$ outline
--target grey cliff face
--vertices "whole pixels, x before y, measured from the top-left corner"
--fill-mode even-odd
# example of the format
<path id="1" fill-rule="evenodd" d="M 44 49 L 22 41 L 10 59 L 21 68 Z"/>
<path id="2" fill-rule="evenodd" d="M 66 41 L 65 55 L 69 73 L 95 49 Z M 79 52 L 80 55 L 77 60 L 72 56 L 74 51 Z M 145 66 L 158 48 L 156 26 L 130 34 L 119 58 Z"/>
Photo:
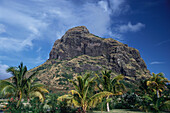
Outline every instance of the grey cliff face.
<path id="1" fill-rule="evenodd" d="M 139 51 L 136 49 L 132 48 L 127 45 L 110 38 L 104 39 L 89 33 L 88 29 L 84 26 L 79 26 L 74 28 L 70 29 L 63 35 L 61 39 L 57 40 L 56 40 L 50 53 L 50 57 L 49 60 L 55 59 L 58 60 L 70 60 L 78 56 L 85 55 L 93 57 L 97 57 L 101 56 L 108 60 L 104 61 L 106 62 L 100 62 L 100 63 L 109 67 L 112 71 L 116 73 L 126 75 L 124 76 L 134 77 L 136 80 L 137 75 L 144 75 L 149 76 L 150 74 L 149 69 L 148 71 L 145 63 L 141 57 Z M 93 69 L 93 68 L 90 70 L 100 70 L 98 69 Z"/>

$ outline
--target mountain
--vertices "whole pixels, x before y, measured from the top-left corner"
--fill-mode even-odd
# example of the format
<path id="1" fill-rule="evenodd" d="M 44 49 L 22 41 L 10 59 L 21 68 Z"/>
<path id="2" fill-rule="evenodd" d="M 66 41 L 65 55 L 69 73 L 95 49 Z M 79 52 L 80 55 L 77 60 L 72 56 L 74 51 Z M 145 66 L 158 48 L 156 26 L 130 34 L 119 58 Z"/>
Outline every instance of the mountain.
<path id="1" fill-rule="evenodd" d="M 143 59 L 142 59 L 138 50 L 120 42 L 115 40 L 111 38 L 101 38 L 93 34 L 91 34 L 85 26 L 80 26 L 69 29 L 64 35 L 63 35 L 61 39 L 56 40 L 51 51 L 49 55 L 49 59 L 43 64 L 29 71 L 29 74 L 33 72 L 38 71 L 37 80 L 49 86 L 53 89 L 68 89 L 70 86 L 68 80 L 69 79 L 74 79 L 75 76 L 84 74 L 84 73 L 93 71 L 100 74 L 101 70 L 111 70 L 113 75 L 115 76 L 118 74 L 122 74 L 125 76 L 125 80 L 132 82 L 138 81 L 138 80 L 146 78 L 150 76 L 150 73 Z"/>

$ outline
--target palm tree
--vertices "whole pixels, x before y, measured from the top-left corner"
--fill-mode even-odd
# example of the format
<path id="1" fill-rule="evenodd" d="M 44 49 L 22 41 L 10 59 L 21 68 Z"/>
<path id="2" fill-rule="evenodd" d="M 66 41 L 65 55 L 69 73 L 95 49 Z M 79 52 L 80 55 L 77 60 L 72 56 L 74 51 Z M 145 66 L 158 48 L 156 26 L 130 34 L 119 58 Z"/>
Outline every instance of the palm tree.
<path id="1" fill-rule="evenodd" d="M 40 84 L 38 88 L 37 86 L 37 85 L 31 83 L 32 78 L 36 75 L 36 72 L 32 74 L 32 75 L 27 78 L 26 77 L 27 67 L 22 65 L 24 64 L 21 61 L 21 64 L 17 67 L 11 67 L 7 69 L 7 72 L 9 72 L 13 75 L 12 80 L 12 82 L 7 81 L 5 80 L 1 80 L 0 83 L 0 87 L 1 85 L 0 91 L 3 95 L 12 96 L 16 96 L 18 99 L 19 100 L 17 104 L 17 106 L 18 108 L 20 104 L 24 94 L 26 93 L 24 92 L 30 92 L 26 94 L 33 94 L 34 91 L 34 93 L 34 95 L 39 95 L 37 94 L 41 95 L 40 94 L 36 92 L 35 91 L 37 91 L 39 88 L 39 92 L 40 92 L 40 88 L 43 86 L 41 85 Z M 25 90 L 28 89 L 28 91 Z M 30 83 L 31 85 L 29 85 Z M 36 88 L 34 87 L 36 86 Z M 32 93 L 30 93 L 31 91 Z"/>
<path id="2" fill-rule="evenodd" d="M 170 81 L 168 81 L 168 79 L 164 77 L 164 74 L 162 73 L 157 73 L 159 74 L 152 73 L 152 77 L 147 81 L 147 84 L 150 88 L 151 89 L 154 91 L 157 96 L 158 99 L 161 95 L 161 91 L 162 93 L 164 91 L 166 87 L 166 83 L 169 83 Z"/>
<path id="3" fill-rule="evenodd" d="M 17 100 L 19 100 L 17 104 L 17 108 L 20 104 L 21 100 L 23 96 L 23 91 L 26 83 L 25 78 L 25 74 L 27 71 L 27 67 L 22 65 L 24 64 L 22 63 L 17 67 L 19 68 L 13 67 L 11 67 L 7 69 L 7 72 L 12 72 L 10 73 L 14 76 L 13 77 L 12 79 L 13 83 L 8 82 L 10 81 L 6 81 L 4 80 L 0 81 L 0 85 L 1 84 L 4 86 L 2 87 L 1 88 L 1 92 L 6 95 L 6 94 L 11 95 L 9 94 L 14 95 L 19 99 Z"/>
<path id="4" fill-rule="evenodd" d="M 149 80 L 145 79 L 147 80 L 141 80 L 140 83 L 139 88 L 140 92 L 139 90 L 140 94 L 145 95 L 150 94 L 151 91 L 148 85 L 147 86 L 147 81 Z"/>
<path id="5" fill-rule="evenodd" d="M 125 78 L 121 75 L 119 75 L 111 79 L 111 71 L 105 71 L 107 70 L 103 71 L 102 72 L 102 77 L 100 77 L 96 74 L 98 82 L 99 82 L 98 87 L 101 92 L 105 91 L 113 93 L 111 94 L 114 95 L 121 95 L 122 93 L 125 89 L 124 83 L 119 82 Z M 108 112 L 110 111 L 109 106 L 109 102 L 107 102 L 107 112 Z M 108 97 L 106 99 L 108 100 L 110 96 L 106 96 Z"/>
<path id="6" fill-rule="evenodd" d="M 72 90 L 68 92 L 71 94 L 65 95 L 64 95 L 58 98 L 58 100 L 66 99 L 70 100 L 70 103 L 72 103 L 77 107 L 81 107 L 83 111 L 83 113 L 86 113 L 87 109 L 89 109 L 91 107 L 95 107 L 97 103 L 97 102 L 101 102 L 102 98 L 109 95 L 112 95 L 112 93 L 106 91 L 95 94 L 94 95 L 94 91 L 93 88 L 95 84 L 94 79 L 95 81 L 96 77 L 90 78 L 90 74 L 86 74 L 86 75 L 82 77 L 83 76 L 79 76 L 76 78 L 76 82 L 72 80 L 69 80 L 73 85 L 75 89 L 76 90 Z"/>
<path id="7" fill-rule="evenodd" d="M 46 89 L 44 84 L 39 83 L 33 80 L 36 80 L 31 78 L 33 77 L 30 78 L 30 76 L 27 80 L 27 81 L 24 92 L 28 100 L 28 104 L 29 103 L 30 97 L 39 97 L 39 99 L 42 103 L 43 102 L 45 98 L 44 94 L 47 93 L 49 93 L 47 89 Z"/>

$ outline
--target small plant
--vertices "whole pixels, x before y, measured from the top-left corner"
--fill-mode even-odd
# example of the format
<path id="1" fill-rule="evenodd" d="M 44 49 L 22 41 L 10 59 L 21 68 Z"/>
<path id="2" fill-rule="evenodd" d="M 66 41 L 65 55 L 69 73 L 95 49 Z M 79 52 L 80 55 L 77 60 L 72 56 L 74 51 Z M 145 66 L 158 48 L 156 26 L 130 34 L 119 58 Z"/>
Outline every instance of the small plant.
<path id="1" fill-rule="evenodd" d="M 13 98 L 12 97 L 9 101 L 8 99 L 8 102 L 4 107 L 2 110 L 6 113 L 6 112 L 9 113 L 19 113 L 21 111 L 25 111 L 23 103 L 22 102 L 18 108 L 17 105 L 18 100 Z"/>
<path id="2" fill-rule="evenodd" d="M 78 108 L 74 108 L 70 106 L 69 106 L 66 99 L 65 99 L 59 102 L 59 113 L 81 113 L 81 109 L 80 108 L 76 109 Z"/>
<path id="3" fill-rule="evenodd" d="M 59 105 L 57 103 L 57 95 L 55 94 L 51 94 L 47 95 L 47 105 L 51 106 L 50 107 L 50 112 L 54 113 L 59 111 Z"/>
<path id="4" fill-rule="evenodd" d="M 44 103 L 40 102 L 39 98 L 37 97 L 36 97 L 30 101 L 30 105 L 32 106 L 27 106 L 27 108 L 26 106 L 27 110 L 32 111 L 34 113 L 45 113 L 46 109 L 43 108 L 45 104 L 45 101 Z"/>

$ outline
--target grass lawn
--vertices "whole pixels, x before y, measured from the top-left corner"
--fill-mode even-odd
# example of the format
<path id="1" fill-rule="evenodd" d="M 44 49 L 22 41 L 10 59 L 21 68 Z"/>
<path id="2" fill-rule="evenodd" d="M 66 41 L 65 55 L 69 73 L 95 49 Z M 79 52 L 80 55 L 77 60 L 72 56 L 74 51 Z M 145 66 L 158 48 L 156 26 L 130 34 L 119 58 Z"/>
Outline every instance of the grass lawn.
<path id="1" fill-rule="evenodd" d="M 146 112 L 137 111 L 128 109 L 113 109 L 115 110 L 110 110 L 110 112 L 108 113 L 144 113 Z M 100 111 L 94 111 L 94 113 L 102 113 L 102 112 Z M 103 111 L 103 112 L 104 113 L 107 113 L 109 112 Z"/>
<path id="2" fill-rule="evenodd" d="M 145 113 L 147 112 L 138 111 L 130 109 L 113 109 L 115 110 L 110 110 L 110 112 L 103 111 L 103 113 L 141 113 Z M 101 111 L 93 111 L 93 113 L 102 113 Z M 159 112 L 162 113 L 169 113 L 167 112 Z"/>

